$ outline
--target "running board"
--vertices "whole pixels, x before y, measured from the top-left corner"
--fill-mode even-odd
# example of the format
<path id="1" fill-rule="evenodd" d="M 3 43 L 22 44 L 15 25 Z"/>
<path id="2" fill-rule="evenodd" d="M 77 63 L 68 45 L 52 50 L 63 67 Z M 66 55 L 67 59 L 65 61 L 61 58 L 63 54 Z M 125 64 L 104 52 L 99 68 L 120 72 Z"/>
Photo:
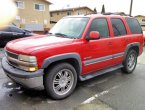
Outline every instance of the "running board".
<path id="1" fill-rule="evenodd" d="M 122 63 L 121 65 L 118 65 L 105 69 L 95 72 L 91 73 L 87 75 L 79 76 L 80 81 L 84 81 L 95 77 L 109 72 L 119 69 L 123 67 Z"/>

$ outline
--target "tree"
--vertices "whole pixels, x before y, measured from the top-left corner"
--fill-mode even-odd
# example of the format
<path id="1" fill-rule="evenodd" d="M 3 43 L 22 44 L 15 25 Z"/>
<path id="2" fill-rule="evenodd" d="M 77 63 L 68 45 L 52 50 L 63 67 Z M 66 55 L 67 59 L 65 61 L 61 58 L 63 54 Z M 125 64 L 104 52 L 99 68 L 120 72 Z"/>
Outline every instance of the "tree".
<path id="1" fill-rule="evenodd" d="M 95 7 L 94 9 L 94 13 L 97 14 L 97 11 Z"/>
<path id="2" fill-rule="evenodd" d="M 104 14 L 105 12 L 105 7 L 103 3 L 101 14 Z"/>

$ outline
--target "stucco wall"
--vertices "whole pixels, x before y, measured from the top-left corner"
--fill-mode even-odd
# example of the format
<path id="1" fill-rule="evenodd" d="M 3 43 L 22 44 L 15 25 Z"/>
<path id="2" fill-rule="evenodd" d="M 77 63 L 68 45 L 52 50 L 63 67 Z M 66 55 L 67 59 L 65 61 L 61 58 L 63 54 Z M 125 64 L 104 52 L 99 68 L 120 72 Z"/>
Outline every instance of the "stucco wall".
<path id="1" fill-rule="evenodd" d="M 49 7 L 49 3 L 43 0 L 14 0 L 17 1 L 24 1 L 24 9 L 19 9 L 18 7 L 18 17 L 20 17 L 20 20 L 16 19 L 18 20 L 14 20 L 14 23 L 20 26 L 20 27 L 24 27 L 24 25 L 29 24 L 36 23 L 45 25 L 44 26 L 44 28 L 50 28 L 50 18 Z M 45 11 L 41 11 L 35 10 L 34 5 L 35 3 L 44 4 L 45 6 Z M 45 24 L 44 22 L 45 20 Z M 47 24 L 46 22 L 47 20 Z"/>

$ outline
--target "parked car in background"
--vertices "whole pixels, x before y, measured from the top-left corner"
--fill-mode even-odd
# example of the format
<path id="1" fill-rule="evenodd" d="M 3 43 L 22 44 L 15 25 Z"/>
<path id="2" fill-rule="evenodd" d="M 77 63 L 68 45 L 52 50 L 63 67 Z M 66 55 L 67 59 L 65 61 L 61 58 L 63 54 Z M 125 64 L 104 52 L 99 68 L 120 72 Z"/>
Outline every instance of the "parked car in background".
<path id="1" fill-rule="evenodd" d="M 8 26 L 2 27 L 0 29 L 0 47 L 2 47 L 6 45 L 6 43 L 12 40 L 25 37 L 33 36 L 35 34 L 30 31 L 18 28 L 18 27 L 11 25 Z"/>

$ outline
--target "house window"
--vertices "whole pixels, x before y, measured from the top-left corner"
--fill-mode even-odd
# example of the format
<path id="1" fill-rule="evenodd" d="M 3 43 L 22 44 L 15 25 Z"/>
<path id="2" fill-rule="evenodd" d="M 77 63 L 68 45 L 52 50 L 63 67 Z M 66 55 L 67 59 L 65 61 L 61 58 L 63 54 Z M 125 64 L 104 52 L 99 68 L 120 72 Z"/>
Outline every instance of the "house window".
<path id="1" fill-rule="evenodd" d="M 15 2 L 17 7 L 20 9 L 24 9 L 24 2 L 22 1 L 17 1 Z"/>
<path id="2" fill-rule="evenodd" d="M 69 11 L 68 10 L 67 15 L 71 15 L 71 12 Z"/>
<path id="3" fill-rule="evenodd" d="M 35 4 L 35 10 L 41 11 L 45 11 L 45 5 L 43 4 Z"/>
<path id="4" fill-rule="evenodd" d="M 145 22 L 145 18 L 144 19 L 143 17 L 142 22 Z"/>
<path id="5" fill-rule="evenodd" d="M 50 16 L 53 17 L 53 15 L 54 14 L 50 13 Z"/>
<path id="6" fill-rule="evenodd" d="M 78 15 L 82 15 L 83 13 L 79 11 L 78 10 Z"/>

